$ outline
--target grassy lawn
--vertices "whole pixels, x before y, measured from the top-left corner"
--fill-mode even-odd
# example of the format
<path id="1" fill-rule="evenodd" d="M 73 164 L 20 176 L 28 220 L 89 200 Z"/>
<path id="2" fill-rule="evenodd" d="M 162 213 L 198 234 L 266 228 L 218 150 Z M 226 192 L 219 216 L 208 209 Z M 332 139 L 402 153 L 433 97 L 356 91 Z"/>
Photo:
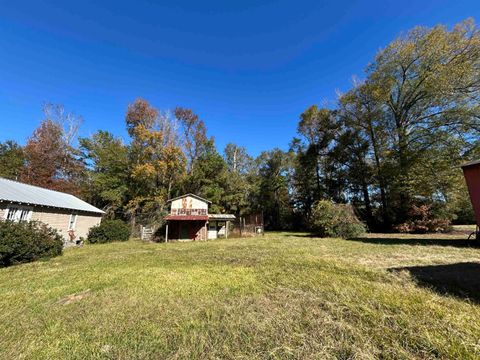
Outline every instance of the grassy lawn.
<path id="1" fill-rule="evenodd" d="M 427 242 L 418 236 L 371 235 L 359 240 L 320 239 L 292 233 L 270 233 L 263 238 L 184 243 L 148 244 L 135 241 L 68 249 L 63 256 L 51 260 L 0 269 L 0 358 L 84 359 L 89 358 L 122 359 L 201 358 L 253 358 L 388 359 L 472 359 L 480 357 L 480 249 L 472 248 L 462 240 L 465 236 L 427 236 Z"/>

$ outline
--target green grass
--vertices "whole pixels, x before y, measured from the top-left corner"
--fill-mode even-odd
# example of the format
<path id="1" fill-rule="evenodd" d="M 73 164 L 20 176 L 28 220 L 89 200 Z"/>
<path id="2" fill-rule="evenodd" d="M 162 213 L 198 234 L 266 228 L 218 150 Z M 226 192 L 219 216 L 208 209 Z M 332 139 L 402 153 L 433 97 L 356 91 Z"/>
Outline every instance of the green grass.
<path id="1" fill-rule="evenodd" d="M 91 358 L 120 359 L 202 358 L 271 359 L 315 358 L 320 359 L 469 359 L 480 358 L 480 307 L 479 303 L 480 249 L 472 248 L 450 236 L 427 236 L 428 243 L 421 237 L 411 235 L 395 236 L 372 235 L 359 241 L 311 238 L 302 234 L 272 233 L 262 238 L 221 240 L 205 242 L 150 244 L 134 241 L 67 249 L 63 256 L 46 261 L 0 269 L 0 358 L 81 359 Z"/>

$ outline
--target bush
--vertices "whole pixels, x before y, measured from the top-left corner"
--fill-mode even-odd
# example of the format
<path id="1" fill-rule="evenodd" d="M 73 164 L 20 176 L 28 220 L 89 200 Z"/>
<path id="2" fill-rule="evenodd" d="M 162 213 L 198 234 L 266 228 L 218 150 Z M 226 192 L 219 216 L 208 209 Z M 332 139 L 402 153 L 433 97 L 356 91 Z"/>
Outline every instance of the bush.
<path id="1" fill-rule="evenodd" d="M 432 205 L 421 205 L 419 206 L 413 205 L 408 215 L 410 216 L 411 220 L 401 224 L 395 227 L 395 231 L 396 230 L 402 233 L 433 233 L 437 232 L 446 233 L 451 232 L 453 228 L 449 219 L 441 218 L 435 218 L 432 209 Z"/>
<path id="2" fill-rule="evenodd" d="M 127 241 L 131 235 L 131 231 L 129 226 L 120 220 L 104 220 L 98 225 L 91 228 L 88 234 L 87 239 L 89 243 L 106 243 L 116 241 Z"/>
<path id="3" fill-rule="evenodd" d="M 362 222 L 358 219 L 350 205 L 336 204 L 332 202 L 323 200 L 316 203 L 313 209 L 311 219 L 311 230 L 322 237 L 329 237 L 352 238 L 357 237 L 365 232 L 365 227 Z"/>
<path id="4" fill-rule="evenodd" d="M 57 256 L 61 254 L 63 249 L 63 238 L 55 230 L 40 222 L 24 222 L 0 221 L 0 267 L 8 266 L 16 264 L 29 262 L 44 258 L 48 258 Z"/>

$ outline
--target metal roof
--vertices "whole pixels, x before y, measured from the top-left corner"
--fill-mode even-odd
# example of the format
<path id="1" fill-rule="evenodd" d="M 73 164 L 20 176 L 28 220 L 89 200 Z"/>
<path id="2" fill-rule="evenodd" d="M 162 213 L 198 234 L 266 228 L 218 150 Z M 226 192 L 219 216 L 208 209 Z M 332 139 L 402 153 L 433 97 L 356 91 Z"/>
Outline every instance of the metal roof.
<path id="1" fill-rule="evenodd" d="M 35 186 L 7 179 L 3 178 L 0 178 L 0 202 L 7 202 L 31 205 L 34 205 L 74 210 L 103 214 L 105 212 L 72 195 Z"/>
<path id="2" fill-rule="evenodd" d="M 235 215 L 231 214 L 210 214 L 208 215 L 209 219 L 216 220 L 232 220 L 236 219 Z"/>
<path id="3" fill-rule="evenodd" d="M 462 167 L 467 167 L 475 165 L 479 165 L 480 164 L 480 160 L 475 160 L 477 161 L 473 161 L 466 163 L 462 164 L 461 167 L 464 168 Z"/>
<path id="4" fill-rule="evenodd" d="M 212 202 L 197 195 L 190 193 L 189 193 L 167 200 L 167 202 L 171 202 L 175 200 L 183 198 L 188 197 L 188 196 L 193 197 L 197 199 L 211 204 Z"/>

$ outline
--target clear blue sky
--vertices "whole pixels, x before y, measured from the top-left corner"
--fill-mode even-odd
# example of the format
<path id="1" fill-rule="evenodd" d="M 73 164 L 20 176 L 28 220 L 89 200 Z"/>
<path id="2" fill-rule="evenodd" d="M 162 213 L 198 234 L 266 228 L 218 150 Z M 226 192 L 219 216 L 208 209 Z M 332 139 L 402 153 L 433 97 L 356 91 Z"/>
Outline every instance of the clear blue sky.
<path id="1" fill-rule="evenodd" d="M 400 33 L 418 24 L 430 26 L 439 23 L 451 25 L 468 17 L 480 20 L 480 5 L 478 0 L 430 1 L 391 0 L 367 1 L 189 1 L 177 0 L 163 3 L 159 1 L 18 1 L 0 1 L 0 141 L 12 138 L 23 144 L 42 118 L 41 107 L 44 102 L 62 103 L 69 110 L 82 115 L 85 119 L 80 136 L 87 136 L 99 129 L 105 129 L 125 138 L 124 116 L 127 105 L 137 97 L 144 97 L 159 109 L 171 109 L 178 105 L 192 108 L 205 121 L 209 134 L 214 136 L 220 151 L 228 141 L 246 146 L 252 155 L 274 147 L 286 149 L 295 132 L 299 114 L 311 104 L 334 106 L 337 91 L 347 91 L 355 74 L 362 77 L 364 68 L 377 52 Z"/>

